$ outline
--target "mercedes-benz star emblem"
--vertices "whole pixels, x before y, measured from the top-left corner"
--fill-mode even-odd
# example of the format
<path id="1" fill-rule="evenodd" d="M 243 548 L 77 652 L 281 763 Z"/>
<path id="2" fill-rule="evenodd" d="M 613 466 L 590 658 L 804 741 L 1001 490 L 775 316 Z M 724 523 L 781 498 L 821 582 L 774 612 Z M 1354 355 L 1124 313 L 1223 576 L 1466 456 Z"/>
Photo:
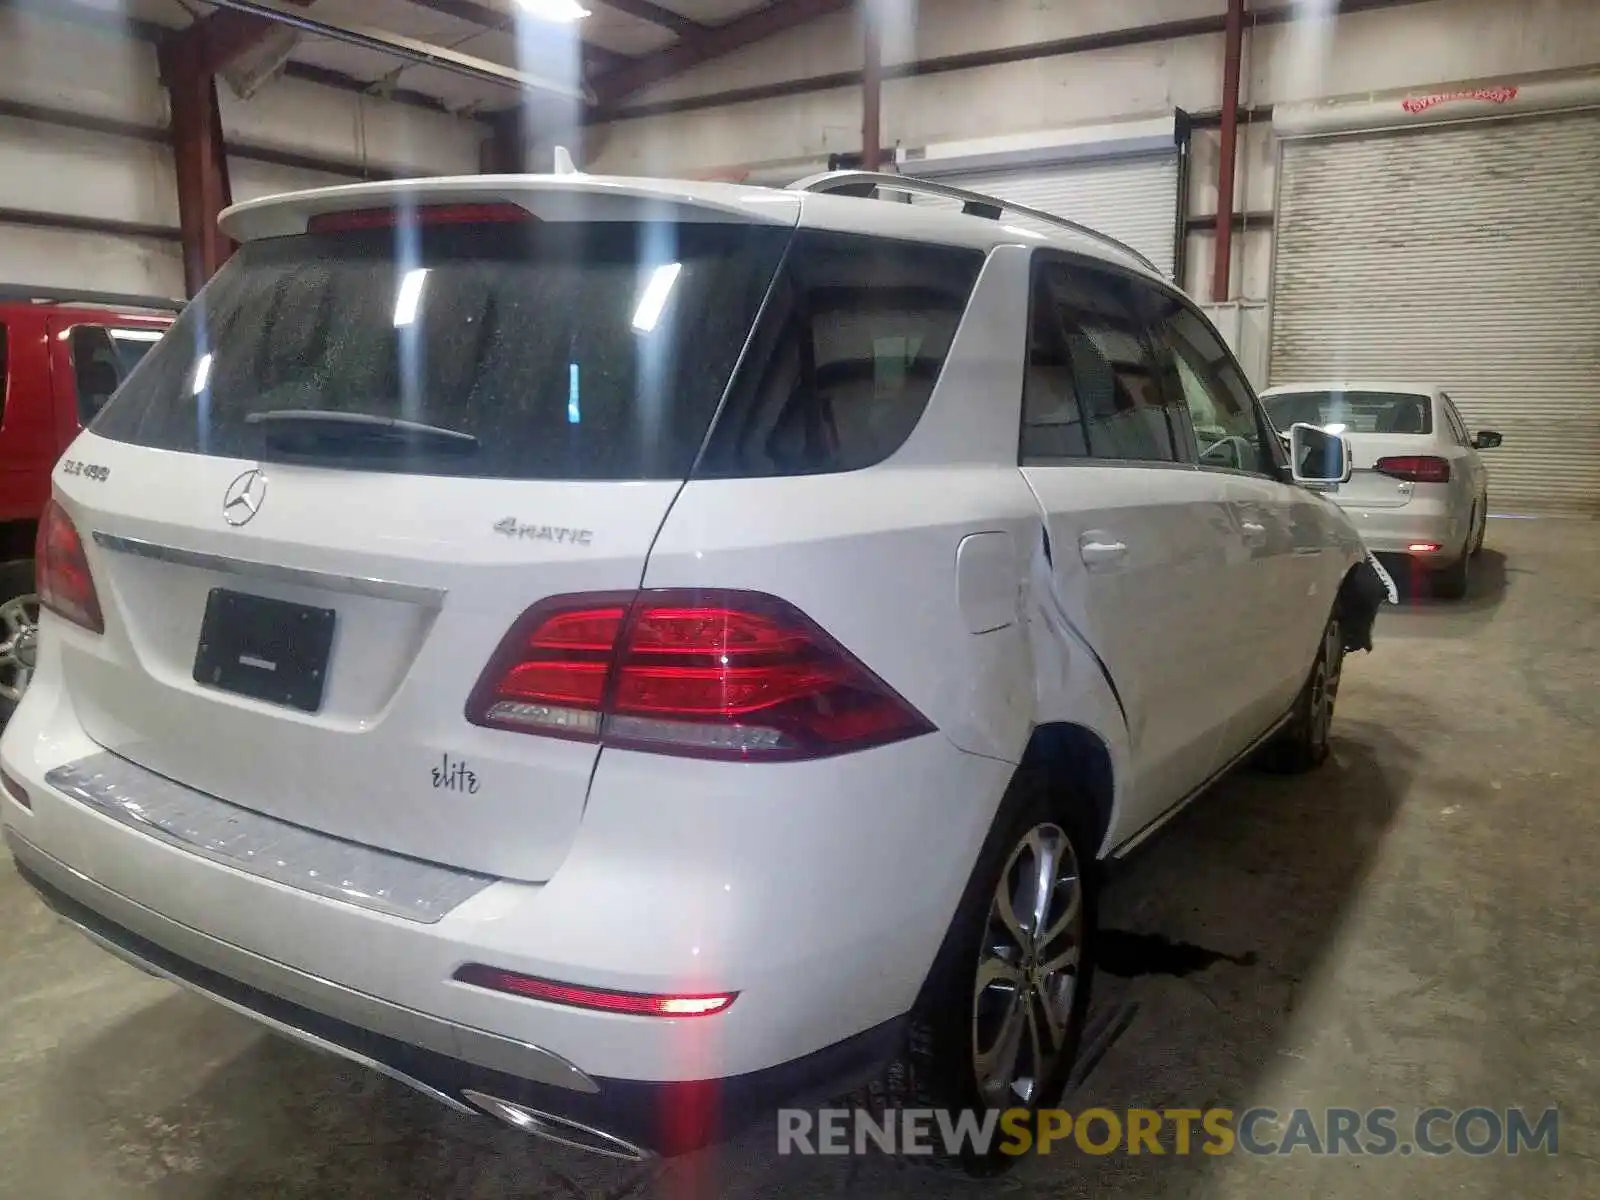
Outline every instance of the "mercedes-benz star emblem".
<path id="1" fill-rule="evenodd" d="M 262 470 L 258 468 L 243 473 L 232 482 L 226 492 L 223 505 L 224 518 L 230 526 L 237 527 L 245 525 L 257 515 L 264 500 L 268 481 Z"/>

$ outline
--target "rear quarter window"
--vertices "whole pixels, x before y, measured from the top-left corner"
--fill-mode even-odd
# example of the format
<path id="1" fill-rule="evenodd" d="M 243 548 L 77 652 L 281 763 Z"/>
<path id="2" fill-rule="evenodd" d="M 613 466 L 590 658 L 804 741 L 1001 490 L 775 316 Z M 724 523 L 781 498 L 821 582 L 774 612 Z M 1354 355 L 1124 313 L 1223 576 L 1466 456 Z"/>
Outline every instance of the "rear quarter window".
<path id="1" fill-rule="evenodd" d="M 763 477 L 851 471 L 879 463 L 902 446 L 918 423 L 939 378 L 985 259 L 982 251 L 804 229 L 797 234 L 697 472 L 702 477 Z"/>

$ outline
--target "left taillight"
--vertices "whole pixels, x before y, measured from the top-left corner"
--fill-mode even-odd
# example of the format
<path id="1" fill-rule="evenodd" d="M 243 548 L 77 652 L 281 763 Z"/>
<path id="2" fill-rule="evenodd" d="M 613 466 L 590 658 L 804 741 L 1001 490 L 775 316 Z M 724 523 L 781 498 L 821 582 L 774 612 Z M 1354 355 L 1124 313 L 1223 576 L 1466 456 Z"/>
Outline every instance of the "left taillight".
<path id="1" fill-rule="evenodd" d="M 103 614 L 81 536 L 69 516 L 59 503 L 53 499 L 47 505 L 38 525 L 35 553 L 38 592 L 41 607 L 91 632 L 99 634 L 104 632 Z"/>
<path id="2" fill-rule="evenodd" d="M 1449 460 L 1438 456 L 1420 455 L 1383 456 L 1375 462 L 1374 470 L 1397 479 L 1417 483 L 1448 483 L 1451 478 L 1451 468 Z"/>

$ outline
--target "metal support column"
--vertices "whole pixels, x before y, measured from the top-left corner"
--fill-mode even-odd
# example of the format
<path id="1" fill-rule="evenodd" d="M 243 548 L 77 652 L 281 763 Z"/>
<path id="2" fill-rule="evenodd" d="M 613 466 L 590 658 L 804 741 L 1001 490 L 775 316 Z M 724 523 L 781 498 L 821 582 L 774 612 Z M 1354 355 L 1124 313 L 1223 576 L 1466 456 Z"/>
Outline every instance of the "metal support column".
<path id="1" fill-rule="evenodd" d="M 1244 16 L 1244 0 L 1229 0 L 1225 23 L 1225 53 L 1217 186 L 1217 201 L 1211 302 L 1226 302 L 1231 290 L 1231 248 L 1237 151 L 1238 110 Z"/>
<path id="2" fill-rule="evenodd" d="M 881 117 L 881 100 L 883 75 L 880 31 L 878 27 L 879 16 L 876 5 L 869 3 L 862 6 L 864 41 L 862 170 L 879 171 L 882 158 Z"/>
<path id="3" fill-rule="evenodd" d="M 220 267 L 232 249 L 218 227 L 217 218 L 229 202 L 226 163 L 214 76 L 203 69 L 203 38 L 178 37 L 161 48 L 161 67 L 171 106 L 172 134 L 187 292 L 192 297 Z"/>

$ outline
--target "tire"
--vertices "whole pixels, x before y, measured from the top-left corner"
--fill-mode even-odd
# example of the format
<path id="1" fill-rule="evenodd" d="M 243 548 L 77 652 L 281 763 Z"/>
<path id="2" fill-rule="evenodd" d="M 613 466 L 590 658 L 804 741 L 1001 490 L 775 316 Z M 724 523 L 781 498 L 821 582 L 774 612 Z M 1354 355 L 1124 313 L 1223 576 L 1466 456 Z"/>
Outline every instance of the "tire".
<path id="1" fill-rule="evenodd" d="M 1430 578 L 1430 587 L 1433 595 L 1437 598 L 1447 600 L 1459 600 L 1465 597 L 1469 589 L 1472 552 L 1469 546 L 1463 549 L 1461 556 L 1447 568 L 1433 573 Z"/>
<path id="2" fill-rule="evenodd" d="M 1280 774 L 1297 774 L 1307 772 L 1321 765 L 1329 755 L 1331 725 L 1342 675 L 1344 652 L 1342 631 L 1336 615 L 1328 622 L 1312 669 L 1297 700 L 1289 723 L 1264 750 L 1259 763 L 1266 770 Z"/>
<path id="3" fill-rule="evenodd" d="M 886 1087 L 874 1086 L 867 1106 L 945 1110 L 949 1112 L 1024 1109 L 1030 1113 L 1057 1105 L 1075 1060 L 1084 1029 L 1092 980 L 1097 866 L 1087 806 L 1055 779 L 1027 770 L 1015 776 L 912 1014 L 905 1060 L 890 1066 Z M 919 1163 L 960 1167 L 976 1177 L 1000 1174 L 1017 1159 L 1000 1151 L 1007 1138 L 998 1127 L 987 1154 L 968 1146 L 959 1154 L 916 1155 Z M 1044 949 L 1033 936 L 1036 866 L 1053 862 L 1055 885 L 1044 898 Z M 1025 1002 L 1018 1004 L 1016 987 L 1025 987 Z"/>
<path id="4" fill-rule="evenodd" d="M 0 727 L 9 720 L 27 687 L 33 672 L 39 609 L 33 561 L 17 560 L 0 565 Z"/>
<path id="5" fill-rule="evenodd" d="M 1435 598 L 1449 600 L 1459 600 L 1465 597 L 1469 589 L 1471 560 L 1482 547 L 1486 522 L 1486 508 L 1475 504 L 1469 518 L 1469 531 L 1459 558 L 1444 569 L 1433 572 L 1429 578 L 1430 591 Z"/>
<path id="6" fill-rule="evenodd" d="M 1487 514 L 1487 497 L 1485 493 L 1479 500 L 1476 532 L 1470 553 L 1473 557 L 1480 554 L 1484 546 L 1486 536 Z"/>

